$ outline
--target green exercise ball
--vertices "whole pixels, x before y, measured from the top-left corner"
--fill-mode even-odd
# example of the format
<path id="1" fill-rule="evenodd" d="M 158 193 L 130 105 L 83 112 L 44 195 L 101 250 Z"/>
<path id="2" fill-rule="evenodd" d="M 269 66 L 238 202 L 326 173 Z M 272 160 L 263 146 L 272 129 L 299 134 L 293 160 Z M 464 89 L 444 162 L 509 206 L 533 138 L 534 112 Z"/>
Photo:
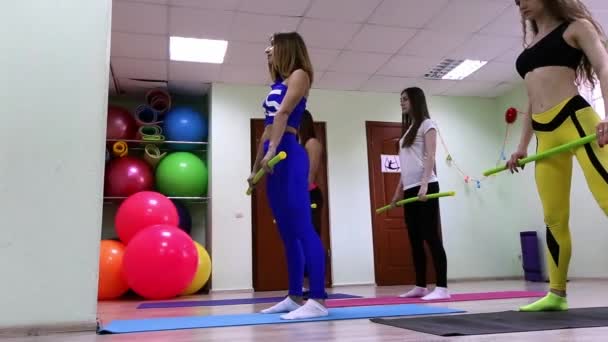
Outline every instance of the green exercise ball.
<path id="1" fill-rule="evenodd" d="M 188 152 L 174 152 L 163 157 L 157 166 L 155 178 L 157 190 L 161 193 L 167 196 L 186 197 L 197 197 L 206 195 L 208 182 L 208 171 L 206 165 L 199 157 L 192 153 Z"/>

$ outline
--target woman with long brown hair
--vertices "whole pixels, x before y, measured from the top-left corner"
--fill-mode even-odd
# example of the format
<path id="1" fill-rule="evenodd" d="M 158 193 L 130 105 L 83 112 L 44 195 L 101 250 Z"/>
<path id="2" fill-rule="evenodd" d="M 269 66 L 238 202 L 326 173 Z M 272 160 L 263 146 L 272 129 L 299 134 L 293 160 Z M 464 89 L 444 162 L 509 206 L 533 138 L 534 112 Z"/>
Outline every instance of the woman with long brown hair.
<path id="1" fill-rule="evenodd" d="M 535 165 L 535 178 L 543 209 L 546 228 L 547 253 L 550 281 L 550 291 L 546 296 L 535 302 L 521 307 L 520 311 L 550 311 L 567 310 L 566 289 L 567 276 L 571 253 L 571 245 L 569 224 L 570 196 L 573 157 L 577 158 L 593 196 L 603 211 L 608 215 L 608 149 L 602 149 L 608 142 L 608 121 L 600 118 L 589 103 L 579 94 L 578 87 L 584 83 L 594 86 L 598 78 L 604 98 L 608 98 L 608 58 L 603 31 L 580 0 L 516 0 L 522 19 L 525 48 L 517 59 L 516 67 L 526 86 L 528 97 L 528 117 L 524 125 L 520 144 L 507 163 L 511 173 L 518 172 L 518 160 L 525 157 L 532 135 L 537 135 L 537 153 L 596 132 L 597 140 L 578 148 L 537 161 Z"/>
<path id="2" fill-rule="evenodd" d="M 424 92 L 419 87 L 411 87 L 403 90 L 401 94 L 402 122 L 402 136 L 399 142 L 399 155 L 401 171 L 401 176 L 390 205 L 394 207 L 399 199 L 419 196 L 420 201 L 404 204 L 404 215 L 410 241 L 416 276 L 416 286 L 400 297 L 420 297 L 424 300 L 433 300 L 450 298 L 447 286 L 447 257 L 439 233 L 439 199 L 426 199 L 426 194 L 439 192 L 439 183 L 435 170 L 435 159 L 437 136 L 437 125 L 430 117 Z M 426 277 L 426 258 L 424 247 L 425 240 L 430 249 L 436 272 L 436 286 L 433 292 L 428 293 Z"/>
<path id="3" fill-rule="evenodd" d="M 310 88 L 313 81 L 313 69 L 306 46 L 301 36 L 296 32 L 274 34 L 266 51 L 270 75 L 274 82 L 262 105 L 265 110 L 265 129 L 257 153 L 252 172 L 248 180 L 250 186 L 254 186 L 252 179 L 261 167 L 267 172 L 267 193 L 269 203 L 284 245 L 288 267 L 289 289 L 288 296 L 276 305 L 262 311 L 264 313 L 276 313 L 287 312 L 280 318 L 287 319 L 304 319 L 329 315 L 324 303 L 325 295 L 324 281 L 325 277 L 325 254 L 320 238 L 315 232 L 310 212 L 311 205 L 308 190 L 309 161 L 306 151 L 298 142 L 297 134 L 306 106 Z M 309 298 L 304 305 L 302 288 L 305 264 L 310 278 L 310 289 Z M 288 157 L 272 168 L 268 162 L 280 151 L 285 151 Z"/>

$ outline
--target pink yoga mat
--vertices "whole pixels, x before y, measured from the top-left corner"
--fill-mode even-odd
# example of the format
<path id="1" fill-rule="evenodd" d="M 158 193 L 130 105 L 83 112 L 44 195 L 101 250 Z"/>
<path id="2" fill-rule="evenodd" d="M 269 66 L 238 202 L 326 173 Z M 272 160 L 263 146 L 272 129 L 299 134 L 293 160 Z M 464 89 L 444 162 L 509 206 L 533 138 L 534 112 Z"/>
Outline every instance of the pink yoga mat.
<path id="1" fill-rule="evenodd" d="M 447 299 L 428 301 L 417 298 L 385 297 L 358 298 L 350 299 L 334 299 L 326 300 L 326 304 L 328 308 L 362 306 L 384 305 L 401 304 L 412 304 L 431 303 L 446 302 L 469 301 L 494 300 L 505 299 L 542 297 L 547 293 L 545 292 L 519 291 L 503 291 L 499 292 L 464 293 L 456 294 L 451 294 L 451 298 Z"/>

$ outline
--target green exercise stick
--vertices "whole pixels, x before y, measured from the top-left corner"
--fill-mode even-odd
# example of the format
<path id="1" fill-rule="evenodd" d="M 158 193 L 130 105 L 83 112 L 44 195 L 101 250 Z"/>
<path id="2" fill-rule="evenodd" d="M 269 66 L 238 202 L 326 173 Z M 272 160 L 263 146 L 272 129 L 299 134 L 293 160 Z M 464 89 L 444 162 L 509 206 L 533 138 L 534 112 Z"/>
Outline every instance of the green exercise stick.
<path id="1" fill-rule="evenodd" d="M 287 156 L 286 152 L 282 151 L 270 160 L 268 164 L 270 167 L 274 167 L 277 163 L 286 158 Z M 259 169 L 255 176 L 254 175 L 253 184 L 257 184 L 261 178 L 262 178 L 265 173 L 265 169 Z M 253 193 L 253 188 L 249 187 L 247 191 L 247 195 L 251 195 L 252 191 Z"/>
<path id="2" fill-rule="evenodd" d="M 427 196 L 428 199 L 440 198 L 441 197 L 452 196 L 456 195 L 454 191 L 450 191 L 448 192 L 444 192 L 429 194 Z M 414 202 L 419 201 L 419 197 L 417 195 L 416 197 L 412 197 L 396 202 L 396 206 L 401 206 L 405 204 Z M 385 211 L 390 209 L 392 205 L 386 205 L 386 206 L 376 209 L 376 213 L 378 214 Z"/>
<path id="3" fill-rule="evenodd" d="M 519 160 L 517 165 L 522 166 L 530 162 L 540 160 L 556 154 L 564 152 L 572 148 L 581 146 L 591 142 L 597 138 L 595 133 L 584 137 L 574 140 L 570 142 L 528 157 Z M 483 173 L 484 176 L 488 176 L 505 170 L 507 169 L 506 163 L 505 165 L 491 169 L 487 170 Z"/>

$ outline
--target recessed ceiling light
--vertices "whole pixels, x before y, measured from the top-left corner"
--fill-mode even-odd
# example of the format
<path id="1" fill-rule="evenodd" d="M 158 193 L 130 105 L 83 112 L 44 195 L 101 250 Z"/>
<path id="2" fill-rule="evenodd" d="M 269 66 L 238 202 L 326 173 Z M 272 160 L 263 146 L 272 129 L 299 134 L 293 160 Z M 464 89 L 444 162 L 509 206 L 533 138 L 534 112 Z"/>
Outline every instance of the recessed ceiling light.
<path id="1" fill-rule="evenodd" d="M 170 39 L 170 59 L 174 61 L 179 61 L 205 63 L 210 63 L 219 64 L 223 63 L 224 57 L 228 46 L 228 42 L 224 40 L 218 40 L 178 37 L 172 36 Z"/>
<path id="2" fill-rule="evenodd" d="M 425 76 L 425 78 L 432 79 L 455 80 L 462 80 L 478 70 L 485 65 L 487 61 L 464 59 L 466 60 L 445 59 L 429 71 Z"/>

